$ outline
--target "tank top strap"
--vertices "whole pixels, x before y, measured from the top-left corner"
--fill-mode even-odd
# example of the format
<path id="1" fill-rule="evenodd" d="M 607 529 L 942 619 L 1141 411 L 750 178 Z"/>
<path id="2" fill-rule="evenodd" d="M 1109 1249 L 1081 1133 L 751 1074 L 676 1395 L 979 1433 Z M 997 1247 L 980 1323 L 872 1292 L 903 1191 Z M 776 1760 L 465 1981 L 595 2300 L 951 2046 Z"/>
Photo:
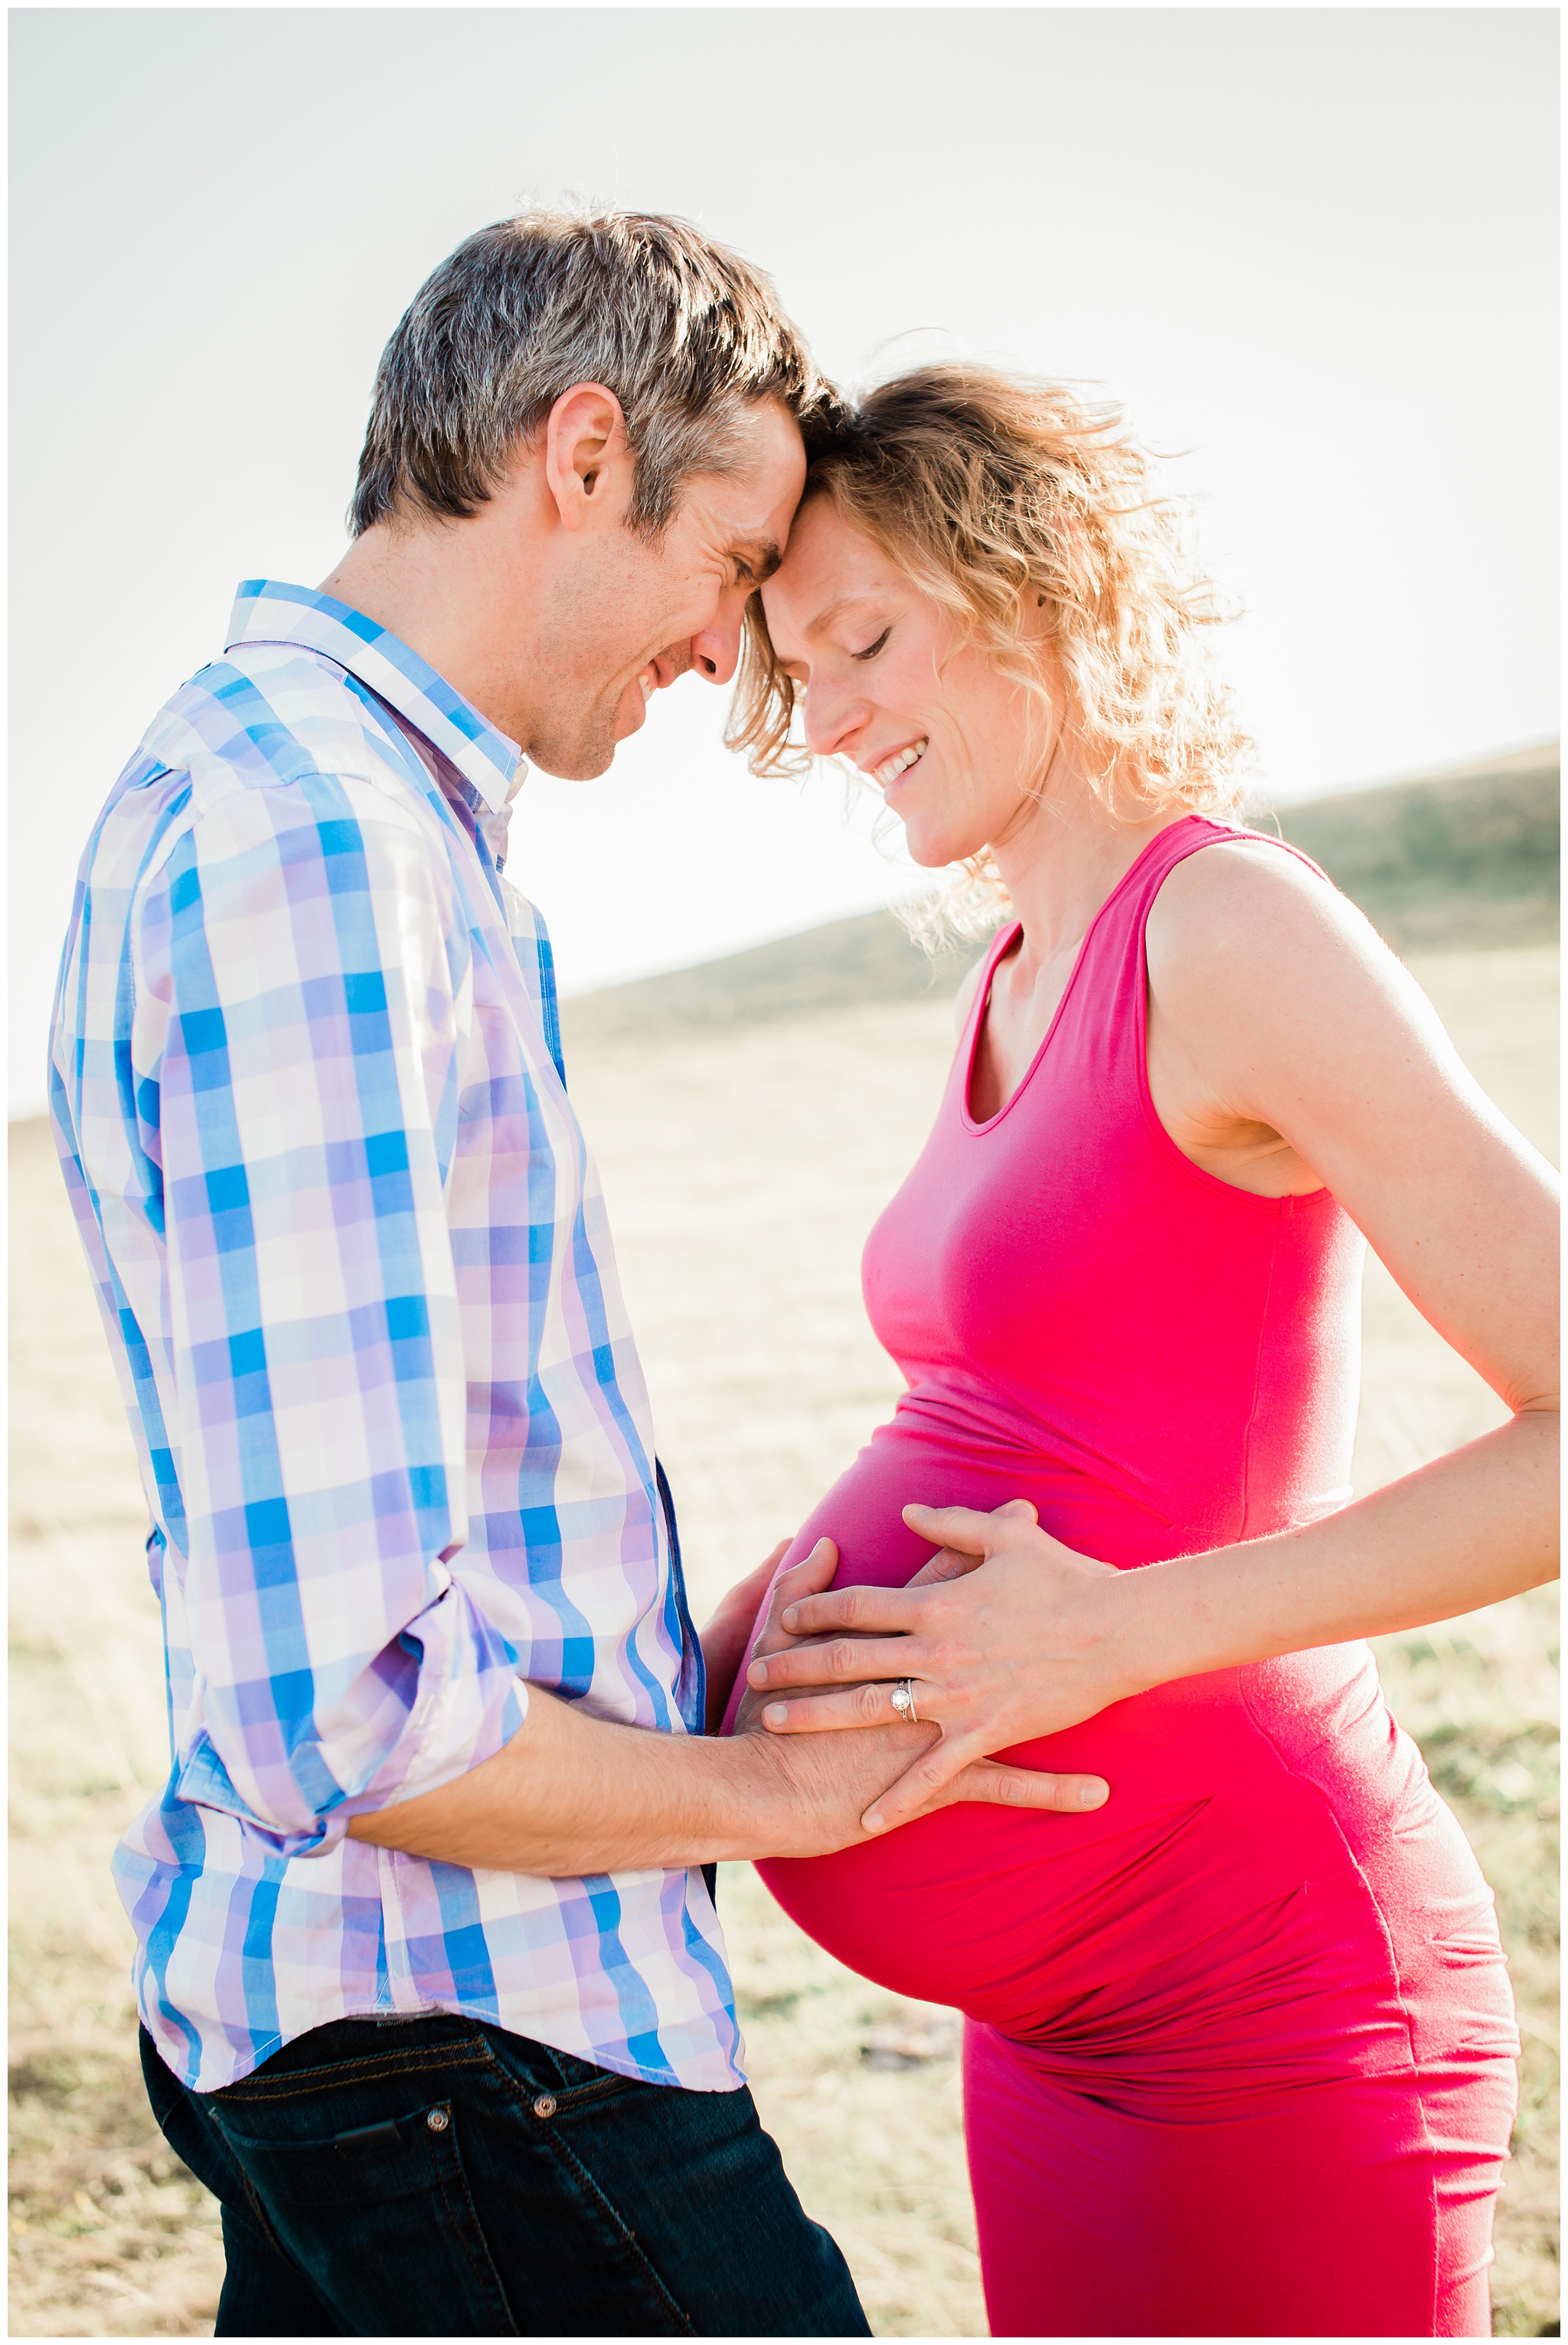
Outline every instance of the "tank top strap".
<path id="1" fill-rule="evenodd" d="M 1048 1052 L 1059 1067 L 1087 1056 L 1108 1075 L 1113 1064 L 1126 1058 L 1129 1067 L 1144 1046 L 1146 994 L 1145 932 L 1150 909 L 1169 872 L 1194 853 L 1222 840 L 1239 839 L 1266 845 L 1290 855 L 1326 880 L 1320 866 L 1286 840 L 1194 813 L 1178 819 L 1150 840 L 1099 908 L 1088 928 L 1047 1037 L 1014 1097 L 1031 1087 L 1036 1071 Z M 985 951 L 949 1079 L 943 1109 L 968 1126 L 967 1096 L 977 1022 L 987 1002 L 995 969 L 1018 938 L 1021 923 L 1014 918 L 1002 925 Z"/>
<path id="2" fill-rule="evenodd" d="M 1097 927 L 1106 924 L 1107 914 L 1118 916 L 1109 925 L 1128 924 L 1141 930 L 1153 901 L 1170 871 L 1197 850 L 1229 839 L 1263 845 L 1291 856 L 1322 877 L 1320 869 L 1308 856 L 1280 838 L 1200 814 L 1183 817 L 1155 836 L 1130 868 L 1097 918 Z"/>
<path id="3" fill-rule="evenodd" d="M 1172 869 L 1196 851 L 1220 841 L 1232 840 L 1262 845 L 1288 854 L 1323 878 L 1328 877 L 1308 855 L 1281 838 L 1199 814 L 1183 817 L 1157 835 L 1133 864 L 1102 909 L 1102 916 L 1115 906 L 1126 916 L 1135 905 L 1134 924 L 1141 928 L 1156 895 Z"/>
<path id="4" fill-rule="evenodd" d="M 1118 1028 L 1129 1035 L 1142 1024 L 1141 1016 L 1124 1021 L 1120 1013 L 1141 1004 L 1145 976 L 1145 930 L 1153 902 L 1172 870 L 1197 851 L 1229 839 L 1261 844 L 1290 855 L 1322 878 L 1328 877 L 1311 858 L 1282 838 L 1194 813 L 1168 826 L 1149 842 L 1101 907 L 1086 936 L 1071 989 L 1084 1005 L 1092 1003 L 1098 1019 L 1110 1010 Z"/>

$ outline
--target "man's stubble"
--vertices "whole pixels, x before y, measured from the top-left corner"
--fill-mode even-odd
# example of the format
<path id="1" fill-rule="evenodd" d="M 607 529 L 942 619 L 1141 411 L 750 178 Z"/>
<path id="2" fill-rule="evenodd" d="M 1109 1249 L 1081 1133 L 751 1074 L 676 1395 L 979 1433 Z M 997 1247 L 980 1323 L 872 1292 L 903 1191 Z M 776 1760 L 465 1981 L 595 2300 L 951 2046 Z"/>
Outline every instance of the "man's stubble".
<path id="1" fill-rule="evenodd" d="M 658 652 L 659 604 L 670 602 L 667 586 L 662 593 L 656 554 L 628 533 L 620 545 L 556 599 L 540 649 L 542 689 L 532 715 L 528 752 L 531 762 L 557 777 L 577 780 L 595 779 L 609 770 L 620 742 L 639 727 L 618 730 L 621 709 L 630 679 L 626 671 Z M 691 665 L 682 645 L 681 667 Z"/>

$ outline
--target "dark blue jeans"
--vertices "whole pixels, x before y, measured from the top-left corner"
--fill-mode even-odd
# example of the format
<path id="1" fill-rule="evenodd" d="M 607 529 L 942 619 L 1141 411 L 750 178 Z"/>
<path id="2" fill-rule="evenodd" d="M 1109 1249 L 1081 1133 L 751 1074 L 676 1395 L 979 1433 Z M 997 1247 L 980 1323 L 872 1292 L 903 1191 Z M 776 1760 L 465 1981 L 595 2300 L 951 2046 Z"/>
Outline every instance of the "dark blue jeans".
<path id="1" fill-rule="evenodd" d="M 870 2333 L 843 2257 L 827 2233 L 806 2218 L 747 2092 L 692 2093 L 631 2080 L 478 2021 L 441 2015 L 401 2021 L 345 2019 L 305 2034 L 235 2086 L 198 2096 L 179 2084 L 143 2030 L 141 2056 L 155 2116 L 175 2152 L 220 2201 L 228 2265 L 217 2336 L 865 2336 Z"/>

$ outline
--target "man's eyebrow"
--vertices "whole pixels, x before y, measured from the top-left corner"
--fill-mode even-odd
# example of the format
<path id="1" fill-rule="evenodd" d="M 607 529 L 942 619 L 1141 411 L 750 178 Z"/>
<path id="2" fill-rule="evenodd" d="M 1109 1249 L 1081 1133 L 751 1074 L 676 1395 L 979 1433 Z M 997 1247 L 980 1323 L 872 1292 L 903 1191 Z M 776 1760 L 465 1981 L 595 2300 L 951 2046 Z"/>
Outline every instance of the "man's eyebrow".
<path id="1" fill-rule="evenodd" d="M 730 557 L 741 568 L 751 574 L 754 584 L 760 586 L 779 569 L 783 556 L 777 543 L 766 542 L 747 549 L 736 548 L 731 550 Z"/>

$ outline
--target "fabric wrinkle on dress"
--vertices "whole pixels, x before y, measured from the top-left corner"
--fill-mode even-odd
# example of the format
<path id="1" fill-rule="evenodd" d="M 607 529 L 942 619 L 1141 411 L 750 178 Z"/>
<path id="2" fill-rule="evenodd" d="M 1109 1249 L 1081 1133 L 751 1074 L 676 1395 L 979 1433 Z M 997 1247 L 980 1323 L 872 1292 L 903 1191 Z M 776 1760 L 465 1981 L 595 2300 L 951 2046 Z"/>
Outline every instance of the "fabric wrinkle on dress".
<path id="1" fill-rule="evenodd" d="M 1172 1682 L 1003 1755 L 1018 1764 L 1107 1777 L 1107 1805 L 1075 1816 L 961 1804 L 835 1855 L 758 1867 L 784 1910 L 845 1964 L 895 1992 L 964 2012 L 966 2129 L 990 2324 L 996 2335 L 1488 2335 L 1491 2218 L 1515 2107 L 1517 2033 L 1491 1894 L 1459 1826 L 1386 1707 L 1371 1652 L 1359 1641 Z M 862 1275 L 871 1325 L 908 1380 L 893 1415 L 803 1525 L 780 1569 L 830 1536 L 841 1551 L 836 1584 L 905 1585 L 932 1551 L 900 1518 L 908 1501 L 988 1509 L 1023 1497 L 1066 1546 L 1126 1569 L 1304 1526 L 1347 1503 L 1359 1383 L 1361 1237 L 1328 1190 L 1273 1200 L 1232 1187 L 1184 1157 L 1159 1122 L 1148 1084 L 1145 923 L 1163 879 L 1187 856 L 1245 832 L 1192 815 L 1155 836 L 1091 922 L 1047 1036 L 1012 1096 L 983 1123 L 969 1114 L 971 1070 L 994 968 L 1018 935 L 1015 922 L 992 945 L 930 1141 L 867 1241 Z"/>

